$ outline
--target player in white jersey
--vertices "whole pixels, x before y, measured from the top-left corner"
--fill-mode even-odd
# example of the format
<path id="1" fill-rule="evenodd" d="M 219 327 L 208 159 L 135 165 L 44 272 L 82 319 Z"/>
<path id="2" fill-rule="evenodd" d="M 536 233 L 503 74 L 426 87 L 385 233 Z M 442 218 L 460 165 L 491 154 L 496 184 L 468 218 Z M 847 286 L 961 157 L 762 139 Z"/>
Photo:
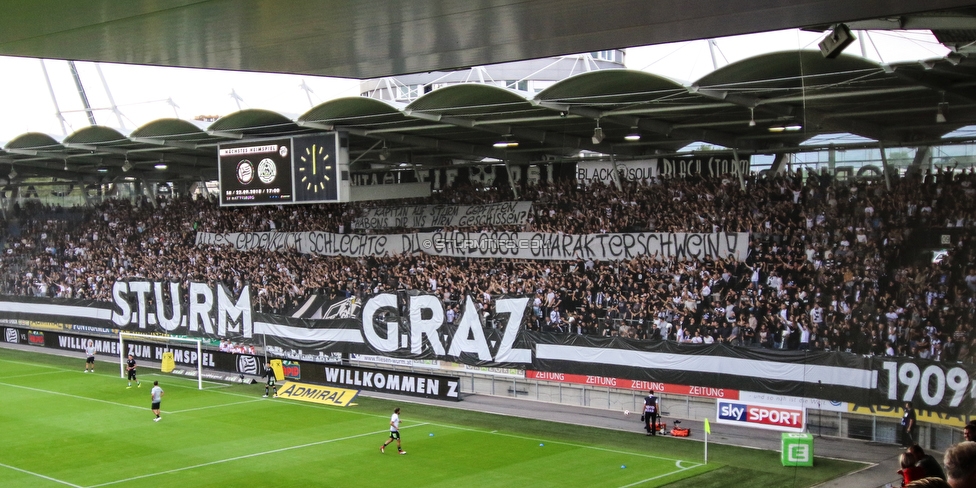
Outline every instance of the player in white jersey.
<path id="1" fill-rule="evenodd" d="M 395 408 L 394 412 L 391 417 L 390 424 L 390 433 L 389 438 L 381 447 L 381 453 L 385 453 L 385 447 L 395 440 L 397 444 L 397 449 L 399 454 L 406 454 L 406 451 L 402 450 L 399 431 L 400 421 L 399 412 L 400 414 L 400 408 Z"/>
<path id="2" fill-rule="evenodd" d="M 153 386 L 151 390 L 151 402 L 152 400 L 151 409 L 155 415 L 154 422 L 158 422 L 160 419 L 160 409 L 161 399 L 164 393 L 163 389 L 158 385 L 158 381 L 154 381 Z"/>
<path id="3" fill-rule="evenodd" d="M 95 362 L 96 349 L 93 340 L 89 339 L 87 342 L 85 349 L 86 355 L 86 360 L 85 373 L 94 372 Z"/>

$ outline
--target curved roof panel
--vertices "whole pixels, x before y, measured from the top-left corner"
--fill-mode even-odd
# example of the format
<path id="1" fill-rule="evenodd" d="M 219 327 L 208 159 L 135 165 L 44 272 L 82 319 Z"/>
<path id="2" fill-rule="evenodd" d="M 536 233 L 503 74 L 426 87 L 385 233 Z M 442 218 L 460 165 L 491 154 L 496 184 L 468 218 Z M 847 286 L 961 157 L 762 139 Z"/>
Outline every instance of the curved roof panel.
<path id="1" fill-rule="evenodd" d="M 685 86 L 666 78 L 642 71 L 623 69 L 613 69 L 588 72 L 573 76 L 556 83 L 536 95 L 535 100 L 574 103 L 605 103 L 609 104 L 645 102 L 649 99 L 686 91 Z"/>
<path id="2" fill-rule="evenodd" d="M 745 59 L 718 69 L 696 81 L 693 85 L 703 87 L 727 87 L 731 89 L 743 84 L 761 84 L 768 89 L 785 88 L 798 88 L 814 85 L 826 85 L 883 73 L 882 67 L 876 63 L 861 57 L 842 55 L 833 59 L 824 58 L 819 51 L 805 50 L 800 51 L 792 50 L 765 54 Z"/>
<path id="3" fill-rule="evenodd" d="M 401 110 L 402 104 L 364 97 L 345 97 L 325 102 L 314 107 L 297 119 L 299 125 L 313 127 L 317 125 L 325 125 L 337 128 L 353 126 L 373 129 L 394 127 L 400 129 L 411 126 L 416 125 L 417 121 L 406 117 Z"/>
<path id="4" fill-rule="evenodd" d="M 170 118 L 165 118 L 152 121 L 138 128 L 131 133 L 129 137 L 136 138 L 182 139 L 187 138 L 194 138 L 206 135 L 205 131 L 192 122 L 180 119 Z"/>
<path id="5" fill-rule="evenodd" d="M 207 132 L 228 132 L 252 135 L 268 135 L 299 131 L 300 129 L 294 121 L 276 112 L 262 109 L 246 109 L 221 117 L 207 128 Z"/>
<path id="6" fill-rule="evenodd" d="M 64 148 L 59 142 L 49 135 L 35 132 L 30 132 L 21 135 L 8 142 L 3 148 L 7 150 L 13 150 L 44 149 L 49 150 L 51 149 Z"/>
<path id="7" fill-rule="evenodd" d="M 102 126 L 90 126 L 78 130 L 64 139 L 63 143 L 66 145 L 71 144 L 110 145 L 128 142 L 128 138 L 113 128 Z"/>
<path id="8" fill-rule="evenodd" d="M 520 106 L 528 109 L 531 105 L 527 98 L 515 91 L 495 86 L 478 83 L 452 85 L 441 88 L 424 95 L 408 105 L 404 110 L 408 112 L 421 112 L 470 115 L 476 113 L 488 113 Z"/>
<path id="9" fill-rule="evenodd" d="M 367 117 L 380 117 L 395 116 L 402 117 L 401 108 L 395 103 L 364 97 L 344 97 L 325 102 L 314 107 L 299 117 L 297 122 L 318 121 L 331 121 L 347 119 L 355 119 Z"/>

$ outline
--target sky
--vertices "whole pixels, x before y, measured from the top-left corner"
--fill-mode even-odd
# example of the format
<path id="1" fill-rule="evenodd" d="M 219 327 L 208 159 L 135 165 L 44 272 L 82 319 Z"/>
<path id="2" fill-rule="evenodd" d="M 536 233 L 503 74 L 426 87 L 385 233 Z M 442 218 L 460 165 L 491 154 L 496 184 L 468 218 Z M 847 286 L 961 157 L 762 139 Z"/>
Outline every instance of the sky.
<path id="1" fill-rule="evenodd" d="M 359 80 L 307 76 L 77 62 L 76 66 L 98 124 L 115 128 L 125 134 L 153 120 L 171 117 L 190 119 L 200 115 L 226 115 L 240 109 L 257 108 L 275 111 L 294 119 L 314 106 L 332 99 L 359 95 Z M 89 123 L 66 61 L 7 57 L 0 56 L 0 72 L 6 73 L 0 86 L 0 146 L 26 132 L 42 132 L 60 140 Z M 711 44 L 704 40 L 626 49 L 626 66 L 631 69 L 644 70 L 688 84 L 719 67 L 756 55 L 778 50 L 815 49 L 825 34 L 788 30 L 715 39 Z M 854 31 L 858 40 L 845 50 L 845 54 L 860 55 L 880 63 L 888 63 L 944 57 L 949 52 L 928 32 Z M 65 120 L 64 129 L 56 114 L 59 108 Z M 120 115 L 110 110 L 112 99 Z M 45 68 L 52 87 L 45 80 Z"/>

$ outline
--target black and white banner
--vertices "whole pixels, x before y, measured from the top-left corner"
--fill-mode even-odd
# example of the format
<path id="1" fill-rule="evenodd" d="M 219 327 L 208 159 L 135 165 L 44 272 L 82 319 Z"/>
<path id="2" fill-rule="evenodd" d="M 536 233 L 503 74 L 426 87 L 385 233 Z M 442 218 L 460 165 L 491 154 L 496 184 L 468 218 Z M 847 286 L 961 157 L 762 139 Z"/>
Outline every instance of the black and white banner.
<path id="1" fill-rule="evenodd" d="M 730 155 L 726 157 L 711 156 L 707 158 L 693 157 L 662 158 L 658 163 L 658 174 L 665 178 L 697 175 L 713 177 L 724 175 L 748 175 L 751 167 L 751 161 L 749 157 L 736 160 Z"/>
<path id="2" fill-rule="evenodd" d="M 578 183 L 587 185 L 597 182 L 607 185 L 613 184 L 615 180 L 615 174 L 618 180 L 652 182 L 658 174 L 658 160 L 612 162 L 608 161 L 590 161 L 577 163 L 577 173 L 576 178 Z"/>
<path id="3" fill-rule="evenodd" d="M 367 209 L 363 214 L 352 222 L 352 228 L 358 230 L 398 228 L 464 227 L 475 226 L 483 227 L 525 225 L 530 214 L 532 202 L 514 201 L 480 205 L 441 205 L 391 206 Z"/>
<path id="4" fill-rule="evenodd" d="M 691 385 L 846 402 L 862 405 L 898 405 L 908 400 L 923 410 L 954 415 L 969 415 L 976 407 L 976 366 L 908 358 L 868 357 L 836 352 L 787 351 L 718 345 L 699 345 L 533 332 L 528 330 L 530 299 L 525 297 L 493 297 L 490 308 L 482 311 L 469 296 L 465 298 L 453 323 L 446 322 L 446 305 L 436 296 L 414 292 L 382 293 L 366 298 L 350 317 L 333 319 L 304 319 L 257 313 L 250 309 L 250 300 L 245 293 L 235 297 L 222 288 L 193 283 L 186 294 L 177 287 L 167 295 L 149 290 L 166 290 L 170 284 L 133 281 L 115 283 L 116 303 L 106 303 L 7 297 L 0 301 L 0 320 L 34 320 L 65 324 L 84 323 L 134 332 L 162 333 L 242 342 L 267 343 L 268 351 L 275 356 L 323 364 L 337 364 L 354 353 L 393 358 L 446 361 L 483 367 L 518 369 Z M 8 336 L 27 343 L 47 346 L 63 334 L 46 330 Z M 231 367 L 251 373 L 254 364 L 236 362 Z M 173 304 L 166 296 L 189 297 L 189 303 Z M 70 342 L 57 346 L 78 349 L 82 344 Z"/>
<path id="5" fill-rule="evenodd" d="M 575 235 L 569 234 L 514 232 L 445 232 L 375 235 L 357 235 L 316 232 L 285 233 L 281 232 L 260 232 L 255 233 L 197 233 L 196 246 L 227 246 L 239 251 L 257 250 L 288 251 L 326 256 L 364 257 L 422 253 L 439 256 L 474 258 L 511 258 L 533 260 L 580 260 L 609 261 L 628 260 L 643 256 L 657 256 L 664 259 L 693 260 L 705 258 L 722 259 L 732 256 L 742 261 L 748 254 L 748 233 L 632 233 Z"/>
<path id="6" fill-rule="evenodd" d="M 396 371 L 338 365 L 317 365 L 313 368 L 305 367 L 305 380 L 317 383 L 353 389 L 392 393 L 456 401 L 460 401 L 460 378 L 427 373 Z"/>

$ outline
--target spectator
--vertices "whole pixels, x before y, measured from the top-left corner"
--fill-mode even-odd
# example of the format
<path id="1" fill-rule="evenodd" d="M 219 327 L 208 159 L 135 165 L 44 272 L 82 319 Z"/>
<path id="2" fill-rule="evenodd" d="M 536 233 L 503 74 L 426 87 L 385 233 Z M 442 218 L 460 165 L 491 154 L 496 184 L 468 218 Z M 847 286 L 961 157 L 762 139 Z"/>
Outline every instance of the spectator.
<path id="1" fill-rule="evenodd" d="M 909 447 L 908 451 L 915 459 L 915 465 L 922 470 L 922 477 L 937 477 L 942 479 L 946 479 L 946 475 L 939 463 L 933 456 L 926 454 L 918 444 L 914 444 Z"/>
<path id="2" fill-rule="evenodd" d="M 943 462 L 947 476 L 948 484 L 953 488 L 976 488 L 976 442 L 967 441 L 952 446 L 945 451 Z"/>

